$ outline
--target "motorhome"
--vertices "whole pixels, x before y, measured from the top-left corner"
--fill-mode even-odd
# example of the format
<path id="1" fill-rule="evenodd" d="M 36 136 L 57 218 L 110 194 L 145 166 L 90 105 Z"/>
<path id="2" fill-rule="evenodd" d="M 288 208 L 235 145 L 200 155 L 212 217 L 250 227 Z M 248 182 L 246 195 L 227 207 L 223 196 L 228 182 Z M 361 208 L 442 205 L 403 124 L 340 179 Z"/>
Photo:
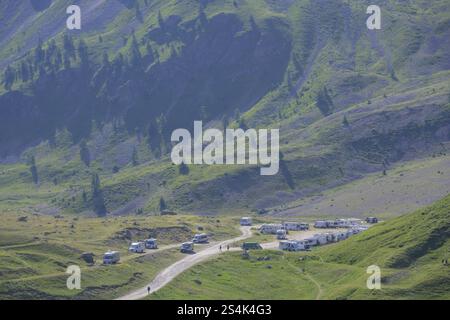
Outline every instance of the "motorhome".
<path id="1" fill-rule="evenodd" d="M 323 245 L 328 243 L 328 238 L 326 234 L 316 234 L 312 237 L 315 238 L 317 241 L 318 245 Z"/>
<path id="2" fill-rule="evenodd" d="M 265 224 L 260 227 L 260 232 L 264 234 L 276 234 L 278 230 L 283 229 L 284 229 L 282 225 L 280 224 Z"/>
<path id="3" fill-rule="evenodd" d="M 243 226 L 251 226 L 252 224 L 252 218 L 248 217 L 242 217 L 240 221 L 240 225 Z"/>
<path id="4" fill-rule="evenodd" d="M 120 260 L 120 253 L 117 251 L 109 251 L 105 253 L 103 257 L 103 263 L 106 264 L 115 264 L 119 262 Z"/>
<path id="5" fill-rule="evenodd" d="M 136 243 L 132 243 L 129 248 L 129 251 L 135 253 L 143 253 L 145 250 L 145 243 L 143 242 L 134 242 Z"/>
<path id="6" fill-rule="evenodd" d="M 145 245 L 146 249 L 156 249 L 158 248 L 157 241 L 156 239 L 152 238 L 151 239 L 147 239 L 143 242 L 145 242 Z"/>
<path id="7" fill-rule="evenodd" d="M 347 228 L 349 228 L 360 225 L 362 221 L 360 220 L 362 219 L 352 218 L 347 218 L 345 219 L 336 219 L 335 222 L 336 227 Z"/>
<path id="8" fill-rule="evenodd" d="M 285 229 L 280 229 L 279 231 L 278 229 L 276 235 L 278 240 L 282 240 L 287 239 L 287 233 Z"/>
<path id="9" fill-rule="evenodd" d="M 316 221 L 314 224 L 314 227 L 317 228 L 328 228 L 328 222 L 326 221 L 318 220 L 320 221 Z"/>
<path id="10" fill-rule="evenodd" d="M 309 237 L 311 238 L 307 238 L 304 240 L 310 247 L 319 245 L 318 239 L 314 237 Z"/>
<path id="11" fill-rule="evenodd" d="M 183 253 L 190 253 L 194 252 L 194 243 L 192 242 L 185 242 L 184 244 L 183 242 L 180 248 L 180 251 Z"/>
<path id="12" fill-rule="evenodd" d="M 293 240 L 290 240 L 286 241 L 281 241 L 279 245 L 279 249 L 287 251 L 300 251 L 307 250 L 309 249 L 309 245 L 306 240 L 305 242 L 304 240 L 300 241 Z"/>
<path id="13" fill-rule="evenodd" d="M 196 234 L 193 239 L 192 242 L 195 243 L 208 243 L 208 235 L 206 234 Z"/>
<path id="14" fill-rule="evenodd" d="M 295 222 L 284 222 L 283 225 L 284 229 L 291 231 L 299 231 L 308 230 L 309 228 L 309 224 L 305 223 Z"/>
<path id="15" fill-rule="evenodd" d="M 347 232 L 337 232 L 336 234 L 335 232 L 336 241 L 340 241 L 344 240 L 348 238 Z"/>

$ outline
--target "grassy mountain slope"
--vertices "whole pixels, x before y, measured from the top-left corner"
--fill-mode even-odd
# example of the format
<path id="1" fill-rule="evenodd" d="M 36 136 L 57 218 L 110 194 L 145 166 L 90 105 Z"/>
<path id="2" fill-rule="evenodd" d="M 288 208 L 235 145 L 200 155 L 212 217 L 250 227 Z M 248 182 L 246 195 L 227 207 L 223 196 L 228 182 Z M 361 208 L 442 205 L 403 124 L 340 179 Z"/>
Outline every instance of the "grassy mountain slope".
<path id="1" fill-rule="evenodd" d="M 0 89 L 0 131 L 0 190 L 6 207 L 22 208 L 43 203 L 52 210 L 64 212 L 91 212 L 90 183 L 92 173 L 99 173 L 108 212 L 125 213 L 137 210 L 156 211 L 162 196 L 171 209 L 189 212 L 221 212 L 269 209 L 312 193 L 349 182 L 373 172 L 388 171 L 397 162 L 447 153 L 450 131 L 448 43 L 449 29 L 448 20 L 449 4 L 445 1 L 413 1 L 400 5 L 395 1 L 382 1 L 383 29 L 376 32 L 368 31 L 365 25 L 366 1 L 261 1 L 257 0 L 215 1 L 80 1 L 84 16 L 82 32 L 71 32 L 74 50 L 64 48 L 64 9 L 68 1 L 50 1 L 52 6 L 36 11 L 27 0 L 12 9 L 12 1 L 2 2 L 1 12 L 8 27 L 0 36 L 0 68 L 10 64 L 18 70 L 24 61 L 34 72 L 27 82 L 18 76 L 10 90 Z M 201 119 L 213 127 L 236 126 L 281 128 L 283 158 L 280 175 L 260 178 L 256 167 L 190 167 L 189 175 L 180 175 L 167 156 L 170 146 L 168 139 L 173 128 L 192 126 L 192 121 Z M 39 187 L 33 185 L 28 163 L 31 156 L 35 157 L 40 178 Z M 80 145 L 85 140 L 92 160 L 88 168 L 80 159 Z M 43 62 L 36 61 L 36 46 L 41 38 L 44 53 Z M 86 43 L 87 52 L 78 46 L 81 39 Z M 68 60 L 63 64 L 58 58 L 58 51 Z M 324 100 L 317 99 L 321 94 L 329 97 Z M 102 58 L 104 53 L 109 55 L 106 63 Z"/>
<path id="2" fill-rule="evenodd" d="M 431 206 L 377 225 L 365 232 L 342 242 L 313 250 L 310 254 L 298 253 L 251 252 L 251 259 L 243 260 L 239 253 L 232 253 L 210 261 L 182 274 L 172 283 L 151 297 L 151 299 L 167 299 L 171 298 L 188 299 L 306 299 L 449 299 L 450 286 L 449 265 L 443 265 L 442 260 L 450 258 L 450 197 L 446 197 Z M 377 265 L 381 268 L 382 284 L 381 290 L 367 290 L 366 283 L 368 276 L 366 270 L 369 265 Z M 260 257 L 270 257 L 261 261 Z"/>
<path id="3" fill-rule="evenodd" d="M 1 214 L 0 239 L 0 299 L 110 299 L 115 298 L 149 282 L 159 271 L 183 257 L 177 248 L 179 243 L 191 239 L 194 234 L 200 231 L 211 233 L 214 241 L 230 238 L 239 234 L 236 221 L 228 218 L 220 219 L 210 217 L 178 216 L 151 217 L 147 216 L 117 217 L 108 219 L 79 217 L 69 218 L 60 216 L 54 217 L 38 215 L 25 215 L 9 212 Z M 156 237 L 162 250 L 143 255 L 128 253 L 127 248 L 132 241 L 139 241 L 149 237 Z M 67 279 L 66 268 L 71 265 L 79 265 L 82 271 L 82 290 L 67 290 L 66 283 Z M 121 262 L 117 265 L 108 267 L 102 266 L 102 256 L 108 250 L 118 250 L 121 254 Z M 83 260 L 81 256 L 83 252 L 90 252 L 94 254 L 95 263 L 92 265 Z"/>

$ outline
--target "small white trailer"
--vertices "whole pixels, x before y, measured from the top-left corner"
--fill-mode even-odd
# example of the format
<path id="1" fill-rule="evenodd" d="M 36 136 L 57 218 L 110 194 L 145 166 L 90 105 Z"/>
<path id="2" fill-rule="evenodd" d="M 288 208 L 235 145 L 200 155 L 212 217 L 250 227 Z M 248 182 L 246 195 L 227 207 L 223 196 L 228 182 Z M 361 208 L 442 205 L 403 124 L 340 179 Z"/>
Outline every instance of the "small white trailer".
<path id="1" fill-rule="evenodd" d="M 328 238 L 326 234 L 316 234 L 312 237 L 315 238 L 317 241 L 318 245 L 323 245 L 328 243 Z"/>
<path id="2" fill-rule="evenodd" d="M 117 251 L 109 251 L 105 253 L 103 257 L 103 264 L 107 265 L 114 264 L 118 263 L 120 260 L 120 253 Z"/>
<path id="3" fill-rule="evenodd" d="M 240 225 L 243 226 L 251 226 L 252 224 L 252 218 L 250 217 L 242 217 L 240 220 Z"/>
<path id="4" fill-rule="evenodd" d="M 153 238 L 149 239 L 144 240 L 145 244 L 146 249 L 157 249 L 158 247 L 157 240 Z"/>
<path id="5" fill-rule="evenodd" d="M 136 253 L 144 253 L 145 249 L 145 243 L 143 242 L 135 242 L 131 244 L 128 250 L 131 252 Z"/>

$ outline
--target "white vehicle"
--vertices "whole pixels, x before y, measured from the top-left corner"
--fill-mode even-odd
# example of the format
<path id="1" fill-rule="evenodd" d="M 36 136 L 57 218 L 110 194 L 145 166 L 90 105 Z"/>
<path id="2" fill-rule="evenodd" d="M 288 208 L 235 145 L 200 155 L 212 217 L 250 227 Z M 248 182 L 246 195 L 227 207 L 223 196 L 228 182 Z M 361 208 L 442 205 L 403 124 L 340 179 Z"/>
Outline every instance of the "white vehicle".
<path id="1" fill-rule="evenodd" d="M 277 234 L 277 231 L 281 229 L 284 229 L 282 225 L 280 224 L 265 224 L 260 227 L 260 232 L 264 234 Z"/>
<path id="2" fill-rule="evenodd" d="M 318 244 L 319 245 L 323 245 L 328 243 L 328 238 L 326 234 L 317 234 L 312 237 L 315 238 Z"/>
<path id="3" fill-rule="evenodd" d="M 288 241 L 281 241 L 279 245 L 279 247 L 281 250 L 290 251 L 301 251 L 308 250 L 309 248 L 309 246 L 307 242 L 305 241 L 300 241 L 290 240 Z"/>
<path id="4" fill-rule="evenodd" d="M 158 248 L 157 241 L 158 240 L 151 238 L 153 239 L 147 239 L 143 242 L 145 242 L 145 247 L 148 249 L 156 249 Z"/>
<path id="5" fill-rule="evenodd" d="M 105 253 L 103 257 L 103 263 L 106 264 L 115 264 L 119 262 L 120 260 L 120 253 L 117 251 L 109 251 Z"/>
<path id="6" fill-rule="evenodd" d="M 285 229 L 279 229 L 281 230 L 277 230 L 276 235 L 277 235 L 277 239 L 279 240 L 283 240 L 287 239 L 287 233 Z"/>
<path id="7" fill-rule="evenodd" d="M 348 237 L 346 232 L 337 232 L 339 233 L 335 233 L 336 241 L 341 241 L 347 239 Z"/>
<path id="8" fill-rule="evenodd" d="M 316 221 L 314 225 L 315 228 L 328 228 L 329 226 L 329 225 L 328 221 L 324 221 L 320 220 L 318 221 Z"/>
<path id="9" fill-rule="evenodd" d="M 315 246 L 319 245 L 317 238 L 311 237 L 304 240 L 311 248 L 311 246 Z"/>
<path id="10" fill-rule="evenodd" d="M 240 221 L 240 225 L 243 226 L 251 226 L 252 224 L 252 218 L 250 217 L 242 217 Z"/>
<path id="11" fill-rule="evenodd" d="M 208 243 L 208 235 L 206 234 L 196 234 L 193 239 L 192 242 L 195 243 Z"/>
<path id="12" fill-rule="evenodd" d="M 309 228 L 309 224 L 305 223 L 295 222 L 284 222 L 283 225 L 284 229 L 291 231 L 299 231 L 308 230 Z"/>
<path id="13" fill-rule="evenodd" d="M 134 242 L 136 243 L 132 243 L 129 248 L 129 251 L 135 253 L 144 253 L 145 249 L 145 243 L 143 242 Z"/>
<path id="14" fill-rule="evenodd" d="M 183 253 L 192 253 L 194 250 L 194 243 L 192 242 L 185 242 L 184 244 L 183 242 L 180 248 L 180 251 Z"/>

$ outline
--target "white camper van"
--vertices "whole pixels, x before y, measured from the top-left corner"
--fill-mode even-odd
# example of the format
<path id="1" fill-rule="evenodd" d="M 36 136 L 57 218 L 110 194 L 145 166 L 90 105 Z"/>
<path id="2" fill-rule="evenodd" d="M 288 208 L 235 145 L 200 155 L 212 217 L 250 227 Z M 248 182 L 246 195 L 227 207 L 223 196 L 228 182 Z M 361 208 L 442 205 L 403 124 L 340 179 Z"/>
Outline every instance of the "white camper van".
<path id="1" fill-rule="evenodd" d="M 105 253 L 103 257 L 103 262 L 105 265 L 110 264 L 115 264 L 119 262 L 120 260 L 120 255 L 118 251 L 109 251 Z"/>
<path id="2" fill-rule="evenodd" d="M 287 233 L 285 229 L 279 229 L 281 230 L 277 230 L 276 235 L 278 240 L 283 240 L 287 239 Z"/>
<path id="3" fill-rule="evenodd" d="M 145 249 L 145 243 L 143 242 L 134 242 L 136 243 L 132 243 L 129 248 L 129 251 L 135 253 L 144 253 Z"/>
<path id="4" fill-rule="evenodd" d="M 317 241 L 318 245 L 323 245 L 328 243 L 328 238 L 326 234 L 316 234 L 312 237 L 315 238 Z"/>
<path id="5" fill-rule="evenodd" d="M 243 226 L 251 226 L 252 224 L 252 218 L 248 217 L 242 217 L 240 221 L 240 225 Z"/>
<path id="6" fill-rule="evenodd" d="M 282 225 L 280 224 L 265 224 L 260 227 L 260 232 L 264 234 L 277 234 L 277 231 L 281 229 L 284 229 Z"/>
<path id="7" fill-rule="evenodd" d="M 302 241 L 291 240 L 287 241 L 281 241 L 279 245 L 279 247 L 281 250 L 290 251 L 301 251 L 308 250 L 309 248 L 309 246 L 306 241 Z"/>
<path id="8" fill-rule="evenodd" d="M 318 220 L 320 221 L 316 221 L 314 225 L 315 228 L 328 228 L 328 222 L 326 221 Z"/>
<path id="9" fill-rule="evenodd" d="M 156 249 L 158 248 L 157 241 L 158 240 L 151 238 L 153 239 L 147 239 L 143 242 L 145 242 L 145 247 L 148 249 Z"/>
<path id="10" fill-rule="evenodd" d="M 183 253 L 190 253 L 194 252 L 194 243 L 192 242 L 185 242 L 184 244 L 183 242 L 180 248 L 180 251 Z"/>
<path id="11" fill-rule="evenodd" d="M 309 228 L 309 224 L 305 223 L 297 222 L 284 222 L 283 225 L 284 229 L 288 230 L 289 231 L 299 231 L 308 230 Z"/>
<path id="12" fill-rule="evenodd" d="M 192 242 L 195 243 L 208 243 L 208 235 L 206 234 L 196 234 L 193 239 Z"/>

